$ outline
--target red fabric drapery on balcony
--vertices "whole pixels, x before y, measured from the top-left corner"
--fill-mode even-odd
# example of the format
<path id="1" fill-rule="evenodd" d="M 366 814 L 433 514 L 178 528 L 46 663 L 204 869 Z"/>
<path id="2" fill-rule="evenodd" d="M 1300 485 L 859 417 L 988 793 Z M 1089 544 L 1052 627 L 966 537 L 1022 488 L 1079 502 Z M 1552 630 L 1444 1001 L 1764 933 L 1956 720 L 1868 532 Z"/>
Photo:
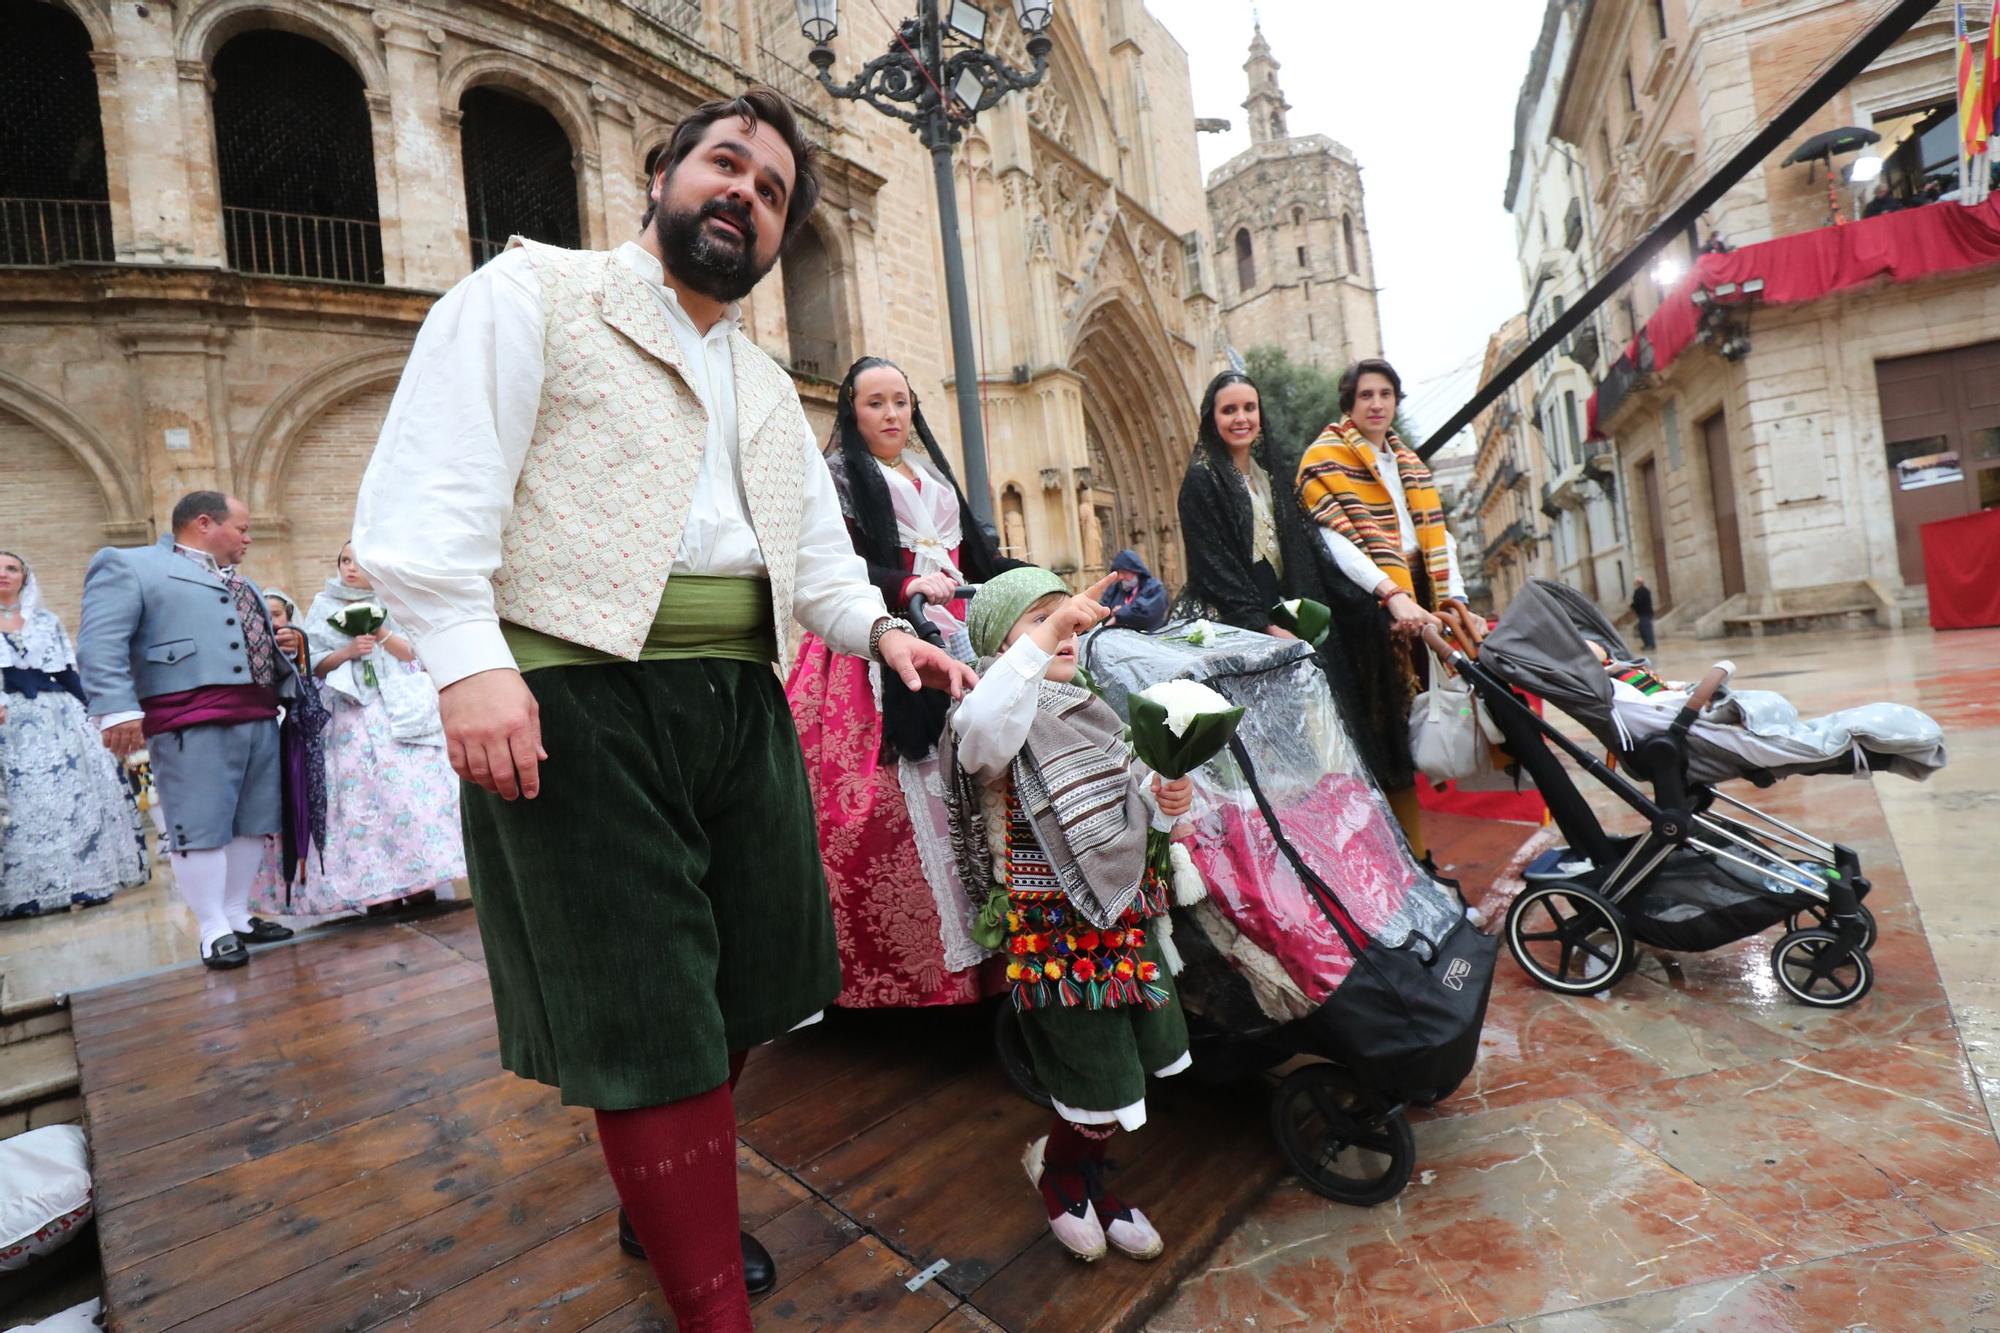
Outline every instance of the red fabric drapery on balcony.
<path id="1" fill-rule="evenodd" d="M 1597 438 L 1601 398 L 1606 409 L 1616 404 L 1641 370 L 1665 370 L 1696 338 L 1700 312 L 1690 296 L 1698 287 L 1713 292 L 1721 285 L 1759 280 L 1765 284 L 1757 299 L 1768 305 L 1803 302 L 1874 281 L 1907 282 L 1936 274 L 2000 262 L 2000 194 L 1971 209 L 1955 203 L 1932 204 L 1698 257 L 1692 269 L 1668 294 L 1592 395 L 1589 407 L 1589 435 Z"/>

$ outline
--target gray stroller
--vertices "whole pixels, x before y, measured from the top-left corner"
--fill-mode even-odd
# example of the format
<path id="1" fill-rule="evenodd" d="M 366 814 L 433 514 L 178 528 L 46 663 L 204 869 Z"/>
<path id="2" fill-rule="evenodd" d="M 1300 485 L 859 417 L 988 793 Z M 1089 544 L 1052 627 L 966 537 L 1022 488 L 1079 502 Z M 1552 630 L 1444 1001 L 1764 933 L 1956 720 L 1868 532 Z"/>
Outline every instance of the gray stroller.
<path id="1" fill-rule="evenodd" d="M 1785 992 L 1808 1006 L 1841 1007 L 1859 1000 L 1872 986 L 1873 917 L 1861 902 L 1871 887 L 1853 849 L 1809 834 L 1719 789 L 1721 782 L 1742 778 L 1761 788 L 1797 774 L 1897 772 L 1920 780 L 1946 762 L 1941 729 L 1925 714 L 1898 704 L 1875 704 L 1804 721 L 1783 697 L 1763 691 L 1726 691 L 1733 665 L 1720 662 L 1691 692 L 1664 694 L 1665 704 L 1618 691 L 1591 644 L 1618 662 L 1634 656 L 1589 598 L 1559 583 L 1535 579 L 1517 595 L 1474 659 L 1430 631 L 1431 647 L 1469 682 L 1504 737 L 1505 749 L 1539 788 L 1567 844 L 1535 859 L 1506 918 L 1504 936 L 1517 962 L 1540 985 L 1566 994 L 1594 994 L 1616 984 L 1636 965 L 1636 944 L 1685 953 L 1712 950 L 1785 922 L 1788 928 L 1770 953 L 1774 976 Z M 1628 838 L 1608 835 L 1550 747 L 1560 750 L 1648 822 L 1646 832 Z M 1559 732 L 1523 702 L 1516 689 L 1538 696 L 1581 723 L 1616 757 L 1619 772 Z M 1651 784 L 1650 797 L 1631 777 Z"/>

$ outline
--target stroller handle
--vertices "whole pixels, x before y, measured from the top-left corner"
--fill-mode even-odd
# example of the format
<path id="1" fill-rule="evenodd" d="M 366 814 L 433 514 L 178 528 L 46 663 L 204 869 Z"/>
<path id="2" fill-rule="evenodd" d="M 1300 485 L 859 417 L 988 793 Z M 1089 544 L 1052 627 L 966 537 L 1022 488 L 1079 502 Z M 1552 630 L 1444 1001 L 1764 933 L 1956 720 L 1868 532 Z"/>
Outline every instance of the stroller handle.
<path id="1" fill-rule="evenodd" d="M 908 618 L 912 623 L 918 636 L 935 647 L 943 648 L 944 644 L 943 634 L 926 614 L 929 602 L 921 593 L 912 593 L 907 602 Z M 954 588 L 954 601 L 972 597 L 979 591 L 979 585 L 962 585 Z"/>
<path id="2" fill-rule="evenodd" d="M 1448 625 L 1442 634 L 1438 626 L 1430 623 L 1424 623 L 1421 629 L 1423 640 L 1437 658 L 1443 663 L 1456 669 L 1458 662 L 1466 659 L 1463 650 L 1447 639 L 1444 634 L 1451 632 Z"/>

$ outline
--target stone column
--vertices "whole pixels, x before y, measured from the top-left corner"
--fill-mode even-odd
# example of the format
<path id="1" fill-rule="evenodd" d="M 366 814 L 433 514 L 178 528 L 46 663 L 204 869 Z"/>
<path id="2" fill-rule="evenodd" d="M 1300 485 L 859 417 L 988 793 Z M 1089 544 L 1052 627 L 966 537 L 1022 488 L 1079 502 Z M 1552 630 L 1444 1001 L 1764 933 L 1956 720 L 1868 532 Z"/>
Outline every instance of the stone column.
<path id="1" fill-rule="evenodd" d="M 377 190 L 377 213 L 381 242 L 385 285 L 393 287 L 410 286 L 414 257 L 404 245 L 404 235 L 421 236 L 423 229 L 409 225 L 401 206 L 401 174 L 398 168 L 397 128 L 394 117 L 395 100 L 385 90 L 371 89 L 363 93 L 371 124 L 371 154 Z M 420 197 L 430 182 L 412 177 L 410 195 Z"/>
<path id="2" fill-rule="evenodd" d="M 634 114 L 631 104 L 600 83 L 591 85 L 590 93 L 598 142 L 597 156 L 592 166 L 594 209 L 599 216 L 603 240 L 595 243 L 607 248 L 635 236 L 647 202 L 641 164 L 636 155 Z"/>
<path id="3" fill-rule="evenodd" d="M 447 35 L 408 16 L 379 10 L 372 16 L 383 49 L 388 88 L 369 96 L 377 156 L 378 208 L 382 223 L 385 262 L 389 283 L 441 292 L 469 272 L 471 267 L 456 109 L 440 107 L 439 58 Z"/>
<path id="4" fill-rule="evenodd" d="M 99 74 L 100 107 L 110 179 L 117 260 L 124 263 L 220 265 L 222 252 L 214 173 L 214 142 L 208 114 L 207 70 L 200 61 L 177 62 L 174 45 L 175 5 L 167 1 L 145 6 L 123 4 L 109 7 L 113 36 L 111 48 L 92 57 Z"/>
<path id="5" fill-rule="evenodd" d="M 172 506 L 186 492 L 197 489 L 233 490 L 236 482 L 227 430 L 223 359 L 229 332 L 217 325 L 196 321 L 127 323 L 117 327 L 116 335 L 132 368 L 134 451 L 145 472 L 144 503 L 158 531 L 166 531 Z"/>

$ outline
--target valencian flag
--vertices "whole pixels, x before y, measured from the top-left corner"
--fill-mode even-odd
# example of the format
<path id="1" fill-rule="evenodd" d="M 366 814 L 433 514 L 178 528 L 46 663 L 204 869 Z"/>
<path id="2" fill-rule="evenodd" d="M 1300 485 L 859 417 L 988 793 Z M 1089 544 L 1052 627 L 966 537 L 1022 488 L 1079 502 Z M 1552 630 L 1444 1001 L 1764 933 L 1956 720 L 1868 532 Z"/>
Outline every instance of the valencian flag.
<path id="1" fill-rule="evenodd" d="M 1956 41 L 1961 174 L 1960 202 L 1968 206 L 1983 201 L 1988 192 L 1990 173 L 1988 147 L 1993 131 L 1996 93 L 2000 93 L 2000 68 L 1995 65 L 1996 41 L 2000 41 L 1992 19 L 2000 13 L 2000 0 L 1993 0 L 1986 40 L 1975 50 L 1967 25 L 1964 0 L 1954 4 L 1954 32 Z"/>

